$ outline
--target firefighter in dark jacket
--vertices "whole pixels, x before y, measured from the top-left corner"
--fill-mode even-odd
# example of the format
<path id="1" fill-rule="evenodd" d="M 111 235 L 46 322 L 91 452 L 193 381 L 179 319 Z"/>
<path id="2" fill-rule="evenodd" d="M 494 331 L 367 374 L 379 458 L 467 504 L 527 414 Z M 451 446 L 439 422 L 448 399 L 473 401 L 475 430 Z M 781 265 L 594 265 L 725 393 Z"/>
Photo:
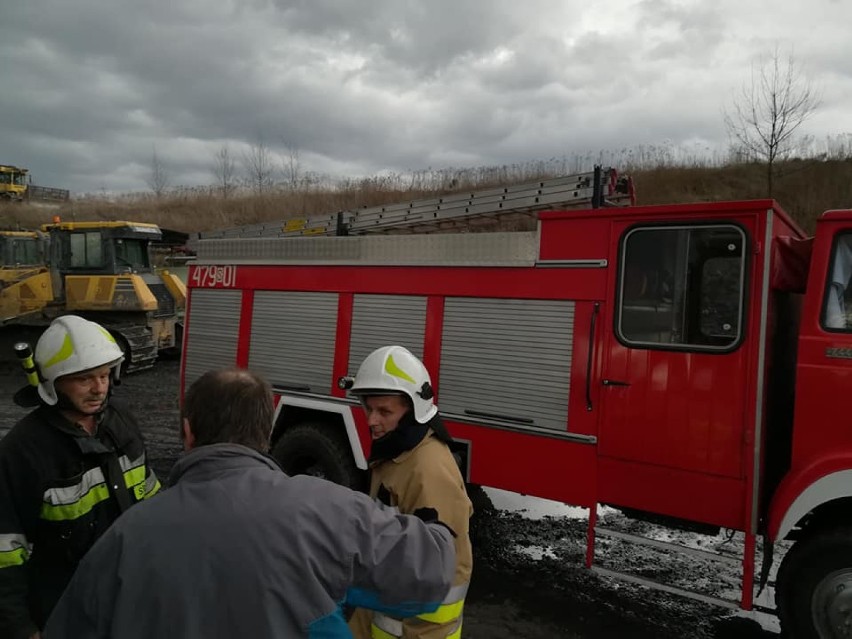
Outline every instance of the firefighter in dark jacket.
<path id="1" fill-rule="evenodd" d="M 37 638 L 82 557 L 123 511 L 134 504 L 155 494 L 161 487 L 148 465 L 139 426 L 127 410 L 110 400 L 110 392 L 124 357 L 114 338 L 99 324 L 69 314 L 55 319 L 37 342 L 34 357 L 39 377 L 38 390 L 41 405 L 17 423 L 0 442 L 0 637 L 7 639 Z"/>

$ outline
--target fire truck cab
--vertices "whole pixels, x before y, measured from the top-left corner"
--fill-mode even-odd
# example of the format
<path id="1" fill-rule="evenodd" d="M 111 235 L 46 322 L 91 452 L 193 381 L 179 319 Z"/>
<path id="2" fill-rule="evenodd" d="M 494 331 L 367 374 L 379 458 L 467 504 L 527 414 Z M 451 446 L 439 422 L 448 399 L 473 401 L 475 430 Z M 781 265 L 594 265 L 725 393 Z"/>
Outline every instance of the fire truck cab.
<path id="1" fill-rule="evenodd" d="M 272 383 L 278 403 L 271 450 L 289 473 L 308 472 L 358 488 L 369 451 L 369 436 L 361 406 L 337 382 L 353 374 L 369 351 L 387 344 L 402 344 L 422 359 L 431 373 L 441 413 L 455 441 L 467 481 L 590 508 L 588 564 L 593 564 L 597 504 L 745 533 L 740 608 L 752 608 L 757 537 L 769 555 L 774 541 L 796 539 L 779 570 L 776 589 L 781 622 L 792 637 L 846 637 L 852 619 L 852 511 L 852 421 L 842 399 L 852 388 L 852 210 L 822 214 L 810 239 L 774 200 L 729 202 L 539 212 L 536 231 L 473 233 L 201 240 L 190 274 L 182 379 L 184 388 L 207 369 L 225 366 L 249 367 Z"/>

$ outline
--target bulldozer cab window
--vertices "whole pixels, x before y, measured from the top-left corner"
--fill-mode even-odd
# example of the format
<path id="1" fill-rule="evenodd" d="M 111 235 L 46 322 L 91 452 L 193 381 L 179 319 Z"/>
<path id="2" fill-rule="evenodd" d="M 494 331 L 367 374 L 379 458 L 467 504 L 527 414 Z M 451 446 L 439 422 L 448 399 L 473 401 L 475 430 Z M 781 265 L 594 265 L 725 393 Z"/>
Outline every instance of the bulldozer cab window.
<path id="1" fill-rule="evenodd" d="M 738 343 L 741 333 L 745 276 L 744 250 L 745 234 L 738 226 L 720 225 L 693 227 L 636 228 L 627 232 L 622 244 L 619 277 L 619 302 L 617 307 L 616 330 L 621 341 L 632 346 L 681 348 L 691 350 L 728 350 Z"/>
<path id="2" fill-rule="evenodd" d="M 37 240 L 33 239 L 18 239 L 13 242 L 12 260 L 15 265 L 37 265 L 40 261 Z"/>
<path id="3" fill-rule="evenodd" d="M 133 271 L 149 269 L 149 263 L 147 247 L 147 242 L 139 239 L 129 239 L 119 238 L 115 240 L 115 248 L 116 264 L 119 270 L 128 269 Z"/>
<path id="4" fill-rule="evenodd" d="M 101 232 L 80 232 L 70 234 L 69 240 L 70 248 L 70 260 L 69 264 L 71 268 L 101 268 L 103 265 L 103 249 Z"/>

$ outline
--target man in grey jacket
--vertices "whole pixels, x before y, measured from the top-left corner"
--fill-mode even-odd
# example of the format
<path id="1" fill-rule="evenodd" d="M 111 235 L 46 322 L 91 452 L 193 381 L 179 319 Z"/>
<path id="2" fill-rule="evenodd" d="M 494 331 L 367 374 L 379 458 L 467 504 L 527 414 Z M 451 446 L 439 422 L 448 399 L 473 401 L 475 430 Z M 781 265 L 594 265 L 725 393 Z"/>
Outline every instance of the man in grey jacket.
<path id="1" fill-rule="evenodd" d="M 176 463 L 169 480 L 173 487 L 132 509 L 120 518 L 88 553 L 47 623 L 45 639 L 179 637 L 183 639 L 235 637 L 351 637 L 342 612 L 343 604 L 366 607 L 404 618 L 436 609 L 450 587 L 455 571 L 453 532 L 429 517 L 405 516 L 381 509 L 366 496 L 317 478 L 285 475 L 265 452 L 274 416 L 270 385 L 251 372 L 232 369 L 205 373 L 187 391 L 182 412 L 182 430 L 186 454 Z"/>

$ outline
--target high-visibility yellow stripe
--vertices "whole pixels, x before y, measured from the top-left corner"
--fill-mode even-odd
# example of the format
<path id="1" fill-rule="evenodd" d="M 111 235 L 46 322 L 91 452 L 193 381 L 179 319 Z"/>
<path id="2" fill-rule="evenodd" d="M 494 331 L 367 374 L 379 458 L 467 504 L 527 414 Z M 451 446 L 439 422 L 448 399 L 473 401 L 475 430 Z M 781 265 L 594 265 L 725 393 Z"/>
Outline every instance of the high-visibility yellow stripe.
<path id="1" fill-rule="evenodd" d="M 26 548 L 30 546 L 25 535 L 17 533 L 8 533 L 6 534 L 0 534 L 0 552 L 5 552 L 21 548 Z"/>
<path id="2" fill-rule="evenodd" d="M 399 639 L 400 636 L 394 635 L 386 632 L 374 624 L 371 624 L 371 639 Z"/>
<path id="3" fill-rule="evenodd" d="M 153 486 L 148 490 L 146 481 L 146 491 L 144 497 L 146 499 L 151 497 L 158 493 L 161 488 L 160 482 L 154 476 L 153 481 Z"/>
<path id="4" fill-rule="evenodd" d="M 403 622 L 399 619 L 385 615 L 382 613 L 374 612 L 372 617 L 371 634 L 372 639 L 397 639 L 403 636 Z"/>
<path id="5" fill-rule="evenodd" d="M 442 605 L 435 611 L 431 613 L 424 613 L 416 616 L 418 619 L 438 624 L 445 624 L 453 621 L 461 615 L 463 610 L 464 599 L 456 602 Z"/>
<path id="6" fill-rule="evenodd" d="M 74 351 L 73 343 L 71 339 L 70 334 L 66 333 L 65 337 L 61 346 L 57 352 L 45 363 L 44 368 L 48 368 L 67 359 L 73 355 Z"/>
<path id="7" fill-rule="evenodd" d="M 48 503 L 42 503 L 41 518 L 50 521 L 59 521 L 76 519 L 88 513 L 99 503 L 109 498 L 109 492 L 106 484 L 101 483 L 93 487 L 77 501 L 69 504 L 55 505 Z"/>
<path id="8" fill-rule="evenodd" d="M 385 363 L 385 371 L 389 374 L 414 384 L 416 383 L 414 379 L 397 365 L 394 361 L 392 356 L 389 355 Z"/>
<path id="9" fill-rule="evenodd" d="M 137 501 L 149 498 L 156 494 L 161 488 L 161 484 L 153 473 L 147 474 L 145 466 L 141 466 L 129 470 L 124 473 L 126 486 L 133 494 Z"/>
<path id="10" fill-rule="evenodd" d="M 79 501 L 82 495 L 86 494 L 94 487 L 100 484 L 105 484 L 105 479 L 102 470 L 97 467 L 88 471 L 82 475 L 79 483 L 70 486 L 50 488 L 44 492 L 43 500 L 46 504 L 55 505 L 66 505 L 75 503 Z"/>
<path id="11" fill-rule="evenodd" d="M 0 569 L 23 564 L 26 562 L 29 556 L 27 549 L 22 547 L 10 551 L 0 552 Z"/>
<path id="12" fill-rule="evenodd" d="M 151 497 L 161 489 L 161 485 L 155 474 L 147 470 L 145 466 L 145 456 L 144 454 L 137 459 L 131 462 L 125 455 L 120 458 L 120 463 L 124 472 L 125 483 L 137 499 L 137 501 Z"/>
<path id="13" fill-rule="evenodd" d="M 21 534 L 14 533 L 12 534 L 0 534 L 0 568 L 4 568 L 24 564 L 29 557 L 30 544 L 25 536 Z"/>
<path id="14" fill-rule="evenodd" d="M 371 639 L 401 639 L 404 633 L 402 621 L 387 617 L 376 612 L 371 628 Z M 458 618 L 456 623 L 450 630 L 445 639 L 461 639 L 462 623 L 462 618 Z M 385 628 L 380 627 L 377 623 L 384 625 Z"/>
<path id="15" fill-rule="evenodd" d="M 144 484 L 146 472 L 144 466 L 139 466 L 123 473 L 124 475 L 125 484 L 127 488 L 131 489 L 138 484 Z"/>
<path id="16" fill-rule="evenodd" d="M 130 460 L 127 455 L 123 455 L 119 457 L 119 463 L 121 467 L 122 471 L 127 471 L 143 465 L 145 464 L 145 455 L 144 453 L 134 460 Z"/>
<path id="17" fill-rule="evenodd" d="M 107 340 L 113 343 L 116 343 L 114 336 L 101 326 L 98 326 L 101 332 Z"/>
<path id="18" fill-rule="evenodd" d="M 90 512 L 98 503 L 109 499 L 109 492 L 101 468 L 95 468 L 84 474 L 80 484 L 68 487 L 48 489 L 45 494 L 45 501 L 42 505 L 41 518 L 52 521 L 59 521 L 76 519 Z M 146 469 L 143 456 L 133 462 L 122 456 L 119 461 L 121 466 L 128 469 L 122 473 L 126 487 L 133 493 L 137 501 L 152 496 L 161 488 L 157 477 L 146 478 Z M 81 491 L 85 491 L 80 498 L 74 499 Z M 128 468 L 132 464 L 140 464 L 134 467 Z"/>

